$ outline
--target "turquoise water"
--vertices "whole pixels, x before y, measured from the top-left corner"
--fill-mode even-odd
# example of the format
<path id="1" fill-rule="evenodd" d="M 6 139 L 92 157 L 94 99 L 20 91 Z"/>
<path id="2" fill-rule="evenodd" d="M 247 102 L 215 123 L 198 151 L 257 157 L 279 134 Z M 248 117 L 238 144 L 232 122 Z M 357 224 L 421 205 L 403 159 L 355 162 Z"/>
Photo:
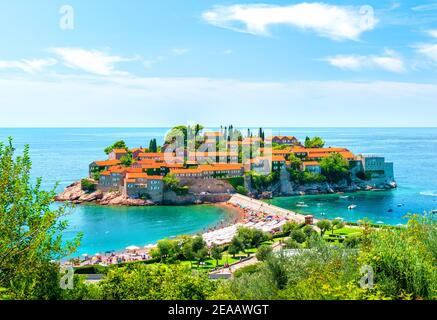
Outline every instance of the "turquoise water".
<path id="1" fill-rule="evenodd" d="M 390 224 L 405 223 L 403 216 L 409 212 L 420 212 L 437 209 L 437 128 L 275 128 L 273 133 L 283 135 L 292 134 L 303 140 L 306 135 L 319 135 L 326 139 L 327 146 L 344 146 L 356 153 L 360 152 L 383 155 L 387 160 L 395 162 L 395 176 L 400 188 L 387 192 L 354 193 L 350 199 L 340 199 L 338 195 L 278 198 L 273 200 L 274 204 L 305 213 L 311 213 L 318 217 L 334 218 L 341 215 L 346 220 L 355 221 L 364 217 Z M 97 252 L 122 249 L 129 245 L 144 245 L 165 237 L 196 232 L 218 223 L 229 215 L 223 209 L 210 206 L 127 208 L 116 208 L 85 206 L 75 209 L 69 217 L 70 225 L 67 237 L 71 236 L 77 231 L 83 231 L 85 235 L 79 253 L 93 254 Z M 49 188 L 59 181 L 58 191 L 87 174 L 89 163 L 93 160 L 106 158 L 102 150 L 116 140 L 123 139 L 131 146 L 147 146 L 149 139 L 156 137 L 161 143 L 167 128 L 125 128 L 107 129 L 82 128 L 80 129 L 0 129 L 0 140 L 4 141 L 9 136 L 13 136 L 19 152 L 27 142 L 31 147 L 31 155 L 33 162 L 33 177 L 43 176 L 43 187 Z M 295 207 L 296 201 L 304 201 L 310 205 L 306 208 Z M 347 206 L 352 203 L 358 206 L 354 211 L 347 210 Z"/>

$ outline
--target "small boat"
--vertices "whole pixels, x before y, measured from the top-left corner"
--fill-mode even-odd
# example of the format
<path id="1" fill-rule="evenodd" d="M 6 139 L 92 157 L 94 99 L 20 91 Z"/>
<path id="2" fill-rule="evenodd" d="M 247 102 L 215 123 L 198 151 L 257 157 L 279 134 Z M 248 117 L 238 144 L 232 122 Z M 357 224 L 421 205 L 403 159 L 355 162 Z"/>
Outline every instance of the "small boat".
<path id="1" fill-rule="evenodd" d="M 327 214 L 323 212 L 319 214 L 322 216 L 325 216 Z"/>
<path id="2" fill-rule="evenodd" d="M 342 221 L 345 220 L 341 217 L 337 217 L 333 220 L 337 220 Z"/>
<path id="3" fill-rule="evenodd" d="M 382 221 L 378 221 L 375 223 L 380 224 L 384 224 L 384 222 Z"/>
<path id="4" fill-rule="evenodd" d="M 399 204 L 396 206 L 400 207 L 404 206 L 404 204 Z"/>
<path id="5" fill-rule="evenodd" d="M 352 204 L 354 205 L 349 205 L 348 208 L 349 210 L 353 210 L 354 209 L 358 206 L 356 205 Z"/>
<path id="6" fill-rule="evenodd" d="M 393 212 L 393 209 L 388 209 L 387 213 L 388 212 Z"/>
<path id="7" fill-rule="evenodd" d="M 307 203 L 306 205 L 305 202 L 298 202 L 297 201 L 296 206 L 301 207 L 308 207 Z"/>
<path id="8" fill-rule="evenodd" d="M 431 213 L 436 214 L 437 214 L 437 209 L 435 209 L 431 211 Z"/>
<path id="9" fill-rule="evenodd" d="M 341 199 L 345 199 L 349 198 L 349 196 L 340 196 Z"/>

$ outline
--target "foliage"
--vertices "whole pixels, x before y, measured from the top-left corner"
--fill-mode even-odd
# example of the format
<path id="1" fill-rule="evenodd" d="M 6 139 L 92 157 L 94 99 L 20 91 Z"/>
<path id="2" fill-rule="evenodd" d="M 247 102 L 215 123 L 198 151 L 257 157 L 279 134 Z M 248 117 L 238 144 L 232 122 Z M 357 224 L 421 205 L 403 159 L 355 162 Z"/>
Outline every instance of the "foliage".
<path id="1" fill-rule="evenodd" d="M 150 140 L 149 145 L 148 151 L 152 153 L 156 153 L 158 150 L 157 142 L 155 138 L 154 138 Z"/>
<path id="2" fill-rule="evenodd" d="M 266 175 L 265 175 L 252 171 L 251 171 L 244 173 L 250 177 L 251 181 L 252 188 L 260 192 L 266 189 L 274 183 L 279 180 L 279 173 L 277 172 L 271 172 L 270 174 Z"/>
<path id="3" fill-rule="evenodd" d="M 259 247 L 262 243 L 270 239 L 270 235 L 267 233 L 258 229 L 252 228 L 241 227 L 239 228 L 238 228 L 236 237 L 238 237 L 242 242 L 245 250 L 246 249 L 255 248 Z"/>
<path id="4" fill-rule="evenodd" d="M 120 158 L 121 165 L 126 167 L 130 167 L 132 165 L 133 161 L 132 157 L 132 153 L 129 151 L 126 155 Z"/>
<path id="5" fill-rule="evenodd" d="M 216 266 L 218 266 L 218 262 L 222 257 L 222 248 L 215 244 L 213 244 L 211 248 L 211 257 L 216 260 Z"/>
<path id="6" fill-rule="evenodd" d="M 431 249 L 436 246 L 436 226 L 435 221 L 417 216 L 413 216 L 409 221 L 406 228 L 386 228 L 376 231 L 373 229 L 367 236 L 367 240 L 361 246 L 359 261 L 363 264 L 370 265 L 373 269 L 375 276 L 375 282 L 379 290 L 380 290 L 390 297 L 399 299 L 406 296 L 410 296 L 414 299 L 437 299 L 437 273 L 436 262 L 437 260 L 436 251 Z"/>
<path id="7" fill-rule="evenodd" d="M 284 234 L 289 235 L 291 231 L 297 229 L 299 226 L 296 222 L 292 221 L 288 221 L 283 225 L 282 229 L 284 233 Z"/>
<path id="8" fill-rule="evenodd" d="M 0 286 L 6 289 L 10 297 L 16 299 L 52 299 L 58 297 L 60 293 L 59 280 L 59 264 L 54 262 L 74 252 L 80 240 L 80 234 L 71 242 L 62 242 L 62 234 L 68 225 L 63 218 L 67 213 L 67 205 L 53 207 L 53 200 L 56 194 L 54 188 L 49 191 L 41 190 L 41 177 L 32 184 L 30 179 L 31 161 L 29 155 L 29 147 L 25 146 L 23 154 L 15 157 L 11 137 L 7 144 L 0 143 L 0 278 Z"/>
<path id="9" fill-rule="evenodd" d="M 326 177 L 323 175 L 315 173 L 312 173 L 308 171 L 292 170 L 294 169 L 287 168 L 288 171 L 290 175 L 290 179 L 291 181 L 301 185 L 308 184 L 317 183 L 321 183 L 326 182 Z"/>
<path id="10" fill-rule="evenodd" d="M 151 251 L 151 254 L 153 258 L 157 258 L 161 259 L 162 262 L 167 261 L 172 261 L 177 258 L 177 257 L 181 252 L 178 242 L 175 240 L 162 239 L 164 240 L 158 240 L 156 248 Z"/>
<path id="11" fill-rule="evenodd" d="M 118 140 L 120 141 L 116 141 L 113 145 L 109 146 L 103 150 L 107 154 L 112 153 L 110 152 L 114 149 L 128 149 L 126 143 L 122 140 Z"/>
<path id="12" fill-rule="evenodd" d="M 242 240 L 239 237 L 235 236 L 234 236 L 231 241 L 231 242 L 228 247 L 228 253 L 235 257 L 235 255 L 242 251 L 244 252 L 245 247 Z"/>
<path id="13" fill-rule="evenodd" d="M 226 179 L 234 188 L 235 189 L 237 189 L 239 187 L 244 187 L 244 177 L 231 177 Z"/>
<path id="14" fill-rule="evenodd" d="M 187 194 L 189 190 L 188 186 L 182 186 L 180 185 L 180 181 L 174 174 L 170 173 L 163 178 L 163 180 L 164 186 L 166 190 L 174 191 L 177 195 L 183 195 Z"/>
<path id="15" fill-rule="evenodd" d="M 316 136 L 312 138 L 308 137 L 306 137 L 305 142 L 304 144 L 306 148 L 322 148 L 325 144 L 324 140 L 320 137 Z"/>
<path id="16" fill-rule="evenodd" d="M 192 273 L 191 270 L 185 267 L 176 265 L 136 265 L 131 268 L 119 268 L 110 271 L 97 287 L 101 292 L 102 299 L 111 300 L 203 300 L 215 289 L 215 282 L 209 280 L 207 274 L 203 273 Z"/>
<path id="17" fill-rule="evenodd" d="M 323 236 L 325 232 L 331 229 L 332 227 L 331 222 L 329 220 L 325 219 L 317 222 L 316 225 L 321 231 L 321 235 Z"/>
<path id="18" fill-rule="evenodd" d="M 271 255 L 273 251 L 272 247 L 268 245 L 261 245 L 256 253 L 256 258 L 260 261 L 264 261 L 268 259 Z"/>
<path id="19" fill-rule="evenodd" d="M 81 190 L 82 190 L 88 193 L 92 193 L 92 192 L 96 191 L 96 184 L 91 181 L 87 179 L 82 179 L 81 182 Z"/>
<path id="20" fill-rule="evenodd" d="M 290 234 L 290 238 L 297 242 L 297 243 L 301 243 L 300 244 L 306 241 L 307 237 L 305 233 L 300 229 L 294 229 L 296 230 L 292 230 Z"/>
<path id="21" fill-rule="evenodd" d="M 327 157 L 321 160 L 320 165 L 322 170 L 322 174 L 327 178 L 328 182 L 337 183 L 345 179 L 349 178 L 350 174 L 349 169 L 349 165 L 346 159 L 342 158 L 344 157 L 338 153 L 332 153 Z"/>
<path id="22" fill-rule="evenodd" d="M 237 186 L 236 191 L 238 193 L 243 195 L 247 195 L 249 192 L 249 191 L 246 187 L 242 186 Z"/>

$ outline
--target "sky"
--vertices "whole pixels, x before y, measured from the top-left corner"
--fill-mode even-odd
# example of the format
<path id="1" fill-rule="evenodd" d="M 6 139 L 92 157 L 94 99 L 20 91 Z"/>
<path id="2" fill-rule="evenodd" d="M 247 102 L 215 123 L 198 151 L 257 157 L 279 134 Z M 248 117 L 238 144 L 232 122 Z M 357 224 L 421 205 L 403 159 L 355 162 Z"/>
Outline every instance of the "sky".
<path id="1" fill-rule="evenodd" d="M 196 122 L 212 127 L 231 123 L 237 126 L 296 127 L 436 127 L 437 120 L 437 0 L 406 1 L 384 0 L 341 1 L 309 1 L 275 0 L 271 1 L 169 0 L 152 1 L 86 0 L 43 1 L 9 0 L 0 3 L 0 127 L 163 127 Z"/>

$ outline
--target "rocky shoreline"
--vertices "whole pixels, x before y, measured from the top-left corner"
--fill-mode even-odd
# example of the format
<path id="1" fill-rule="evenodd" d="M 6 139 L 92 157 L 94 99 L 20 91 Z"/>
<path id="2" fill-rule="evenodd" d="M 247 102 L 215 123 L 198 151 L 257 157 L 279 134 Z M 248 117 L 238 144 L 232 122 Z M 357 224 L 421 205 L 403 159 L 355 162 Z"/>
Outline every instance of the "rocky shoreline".
<path id="1" fill-rule="evenodd" d="M 156 203 L 150 200 L 133 199 L 123 195 L 119 191 L 109 192 L 104 192 L 99 190 L 89 193 L 82 190 L 80 180 L 66 187 L 65 190 L 56 196 L 55 200 L 59 202 L 70 202 L 76 204 L 88 203 L 106 206 L 140 206 L 163 205 L 177 205 L 206 204 L 223 203 L 229 200 L 232 194 L 228 193 L 189 194 L 181 196 L 176 195 L 174 192 L 164 192 L 163 203 Z M 380 185 L 371 185 L 365 182 L 358 183 L 354 181 L 351 185 L 346 183 L 334 185 L 326 183 L 320 184 L 298 185 L 290 185 L 285 188 L 282 186 L 278 192 L 278 188 L 260 193 L 251 193 L 250 195 L 256 198 L 271 198 L 275 196 L 289 196 L 316 195 L 349 192 L 370 191 L 389 190 L 397 187 L 395 183 Z"/>

